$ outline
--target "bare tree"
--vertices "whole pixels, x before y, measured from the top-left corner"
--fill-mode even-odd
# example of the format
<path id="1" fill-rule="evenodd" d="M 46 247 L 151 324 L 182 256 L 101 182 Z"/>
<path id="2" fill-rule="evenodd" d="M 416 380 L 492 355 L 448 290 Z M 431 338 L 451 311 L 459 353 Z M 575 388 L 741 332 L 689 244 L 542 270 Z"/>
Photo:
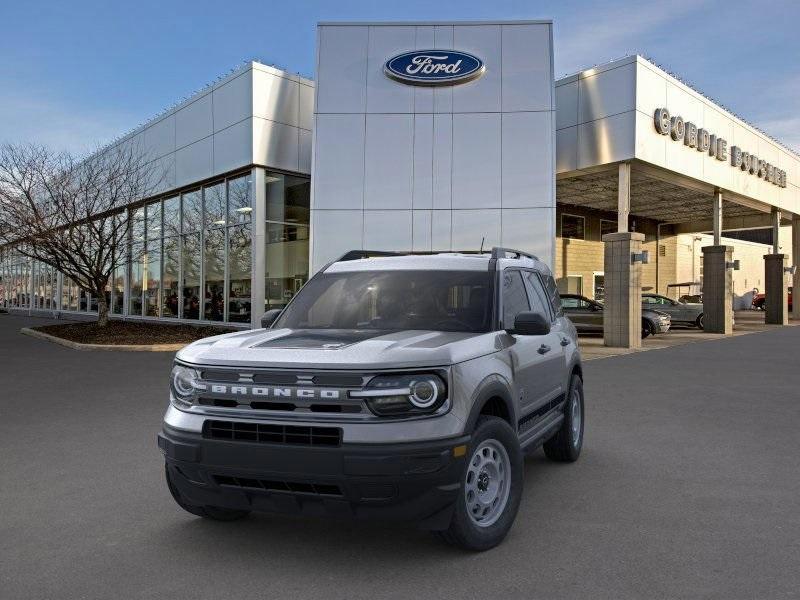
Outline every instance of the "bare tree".
<path id="1" fill-rule="evenodd" d="M 98 299 L 98 325 L 105 326 L 108 322 L 108 306 L 106 288 L 115 269 L 139 258 L 131 253 L 142 252 L 142 244 L 129 244 L 132 225 L 124 207 L 153 195 L 163 179 L 163 172 L 132 143 L 124 143 L 102 150 L 85 159 L 79 159 L 68 153 L 53 151 L 45 147 L 31 144 L 0 146 L 0 245 L 12 244 L 18 253 L 53 266 Z"/>

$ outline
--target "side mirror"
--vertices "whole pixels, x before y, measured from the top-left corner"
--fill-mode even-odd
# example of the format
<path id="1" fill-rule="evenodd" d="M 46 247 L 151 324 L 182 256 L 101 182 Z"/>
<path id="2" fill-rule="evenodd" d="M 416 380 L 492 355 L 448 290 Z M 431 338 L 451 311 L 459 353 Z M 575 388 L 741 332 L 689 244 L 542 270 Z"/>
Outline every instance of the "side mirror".
<path id="1" fill-rule="evenodd" d="M 546 335 L 550 333 L 551 327 L 550 321 L 538 312 L 526 311 L 518 314 L 515 319 L 514 328 L 510 333 L 521 335 Z"/>
<path id="2" fill-rule="evenodd" d="M 264 314 L 261 319 L 261 328 L 270 328 L 274 322 L 275 322 L 282 311 L 282 309 L 271 309 Z"/>
<path id="3" fill-rule="evenodd" d="M 595 312 L 603 310 L 602 309 L 602 307 L 600 305 L 596 304 L 591 304 L 591 310 Z"/>

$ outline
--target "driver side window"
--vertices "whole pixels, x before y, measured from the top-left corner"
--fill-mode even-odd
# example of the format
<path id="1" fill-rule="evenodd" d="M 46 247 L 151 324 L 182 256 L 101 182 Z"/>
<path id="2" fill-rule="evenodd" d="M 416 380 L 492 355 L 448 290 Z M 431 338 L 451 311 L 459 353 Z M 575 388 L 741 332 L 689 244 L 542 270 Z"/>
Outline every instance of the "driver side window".
<path id="1" fill-rule="evenodd" d="M 506 270 L 503 274 L 502 296 L 503 318 L 503 329 L 513 329 L 516 315 L 521 312 L 530 310 L 529 302 L 521 274 L 518 270 Z"/>

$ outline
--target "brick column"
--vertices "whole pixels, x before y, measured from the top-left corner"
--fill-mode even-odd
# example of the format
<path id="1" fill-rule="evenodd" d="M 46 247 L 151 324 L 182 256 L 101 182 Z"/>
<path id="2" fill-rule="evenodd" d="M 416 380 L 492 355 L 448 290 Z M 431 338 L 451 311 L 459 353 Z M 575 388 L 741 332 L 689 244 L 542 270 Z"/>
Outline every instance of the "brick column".
<path id="1" fill-rule="evenodd" d="M 704 331 L 729 335 L 733 332 L 732 284 L 732 271 L 727 268 L 727 263 L 732 261 L 733 251 L 733 246 L 718 245 L 703 247 L 703 309 Z"/>
<path id="2" fill-rule="evenodd" d="M 604 337 L 605 347 L 637 348 L 641 347 L 641 263 L 632 261 L 632 254 L 639 254 L 645 237 L 642 233 L 628 232 L 621 232 L 603 235 L 604 249 L 605 299 L 603 315 Z"/>
<path id="3" fill-rule="evenodd" d="M 769 254 L 764 256 L 765 266 L 765 324 L 788 325 L 788 284 L 784 269 L 787 265 L 788 257 L 784 254 Z"/>

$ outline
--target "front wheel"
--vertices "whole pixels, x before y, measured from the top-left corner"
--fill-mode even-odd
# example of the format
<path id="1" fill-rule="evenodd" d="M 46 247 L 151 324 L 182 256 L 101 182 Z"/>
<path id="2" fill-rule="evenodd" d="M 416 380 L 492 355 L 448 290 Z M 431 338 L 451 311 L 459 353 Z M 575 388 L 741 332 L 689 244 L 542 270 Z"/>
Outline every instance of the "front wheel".
<path id="1" fill-rule="evenodd" d="M 701 314 L 697 317 L 696 322 L 697 329 L 698 328 L 702 330 L 704 329 L 704 316 L 705 315 Z"/>
<path id="2" fill-rule="evenodd" d="M 440 537 L 449 543 L 471 551 L 484 551 L 496 546 L 505 538 L 515 519 L 520 503 L 523 486 L 523 457 L 516 434 L 506 422 L 498 417 L 484 416 L 479 419 L 468 452 L 469 459 L 466 465 L 461 488 L 449 528 L 439 533 Z"/>

